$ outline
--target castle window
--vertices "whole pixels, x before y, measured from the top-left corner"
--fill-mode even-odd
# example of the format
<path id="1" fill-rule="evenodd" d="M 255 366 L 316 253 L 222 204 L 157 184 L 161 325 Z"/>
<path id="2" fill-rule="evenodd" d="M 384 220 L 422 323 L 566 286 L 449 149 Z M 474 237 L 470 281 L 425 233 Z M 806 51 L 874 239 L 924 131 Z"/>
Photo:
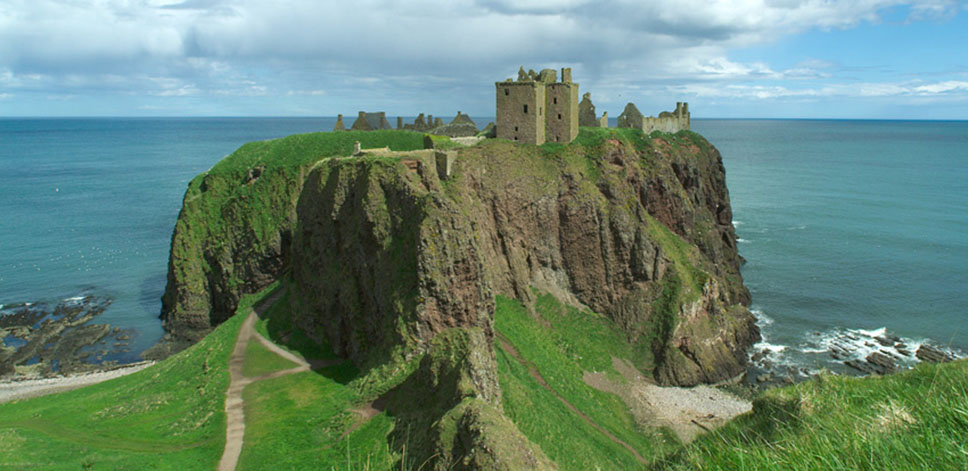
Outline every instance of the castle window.
<path id="1" fill-rule="evenodd" d="M 528 106 L 529 105 L 525 104 L 523 106 L 523 111 L 526 115 L 528 112 Z"/>
<path id="2" fill-rule="evenodd" d="M 553 103 L 556 104 L 557 104 L 557 97 L 554 97 L 553 99 Z"/>
<path id="3" fill-rule="evenodd" d="M 504 91 L 506 96 L 510 95 L 509 94 L 509 89 L 505 88 Z"/>
<path id="4" fill-rule="evenodd" d="M 562 119 L 562 115 L 559 113 L 557 117 L 558 117 L 559 121 L 560 120 Z"/>
<path id="5" fill-rule="evenodd" d="M 518 128 L 516 125 L 514 128 L 515 132 L 519 131 L 518 130 Z"/>

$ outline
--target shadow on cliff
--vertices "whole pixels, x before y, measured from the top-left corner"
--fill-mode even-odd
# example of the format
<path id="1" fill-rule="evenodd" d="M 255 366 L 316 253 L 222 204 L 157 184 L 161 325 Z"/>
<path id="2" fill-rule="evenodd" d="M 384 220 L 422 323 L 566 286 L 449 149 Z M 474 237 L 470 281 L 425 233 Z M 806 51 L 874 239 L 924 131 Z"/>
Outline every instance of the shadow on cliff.
<path id="1" fill-rule="evenodd" d="M 318 342 L 305 334 L 302 330 L 292 324 L 291 309 L 288 290 L 284 285 L 276 289 L 284 292 L 275 303 L 267 309 L 255 311 L 259 314 L 260 321 L 264 321 L 265 329 L 257 328 L 260 334 L 266 335 L 268 339 L 275 343 L 301 355 L 311 366 L 312 371 L 339 383 L 345 385 L 360 375 L 360 371 L 350 362 L 336 355 L 331 347 L 325 341 Z M 272 293 L 269 297 L 273 297 L 276 293 Z"/>

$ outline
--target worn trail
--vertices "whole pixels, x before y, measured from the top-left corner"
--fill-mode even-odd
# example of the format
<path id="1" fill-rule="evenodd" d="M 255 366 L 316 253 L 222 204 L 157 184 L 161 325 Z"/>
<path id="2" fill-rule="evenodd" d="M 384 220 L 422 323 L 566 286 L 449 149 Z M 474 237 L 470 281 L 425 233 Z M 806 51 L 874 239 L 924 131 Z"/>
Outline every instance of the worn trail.
<path id="1" fill-rule="evenodd" d="M 240 330 L 229 362 L 230 382 L 226 396 L 225 409 L 227 417 L 226 442 L 224 451 L 218 467 L 218 471 L 235 471 L 243 445 L 245 424 L 244 413 L 244 403 L 242 393 L 245 386 L 254 382 L 311 370 L 310 364 L 301 358 L 279 347 L 255 332 L 254 325 L 257 318 L 283 294 L 279 291 L 249 313 Z M 249 341 L 254 339 L 261 343 L 271 351 L 298 365 L 297 367 L 270 373 L 256 377 L 244 377 L 243 371 L 245 351 Z"/>

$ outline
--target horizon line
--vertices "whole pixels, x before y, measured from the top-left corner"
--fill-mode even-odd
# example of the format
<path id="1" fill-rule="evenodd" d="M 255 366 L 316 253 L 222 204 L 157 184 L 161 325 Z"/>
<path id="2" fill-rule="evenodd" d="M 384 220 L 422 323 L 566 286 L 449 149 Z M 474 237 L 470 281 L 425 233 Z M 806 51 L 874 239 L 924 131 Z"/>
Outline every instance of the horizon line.
<path id="1" fill-rule="evenodd" d="M 36 120 L 49 119 L 331 119 L 336 119 L 337 115 L 320 115 L 316 116 L 294 115 L 181 115 L 159 116 L 137 115 L 42 115 L 4 116 L 0 115 L 0 120 L 32 119 Z M 777 121 L 912 121 L 935 122 L 957 122 L 968 121 L 968 118 L 907 118 L 837 117 L 711 117 L 692 117 L 691 120 L 733 120 L 740 121 L 744 120 Z M 465 114 L 470 117 L 487 118 L 495 118 L 497 116 Z M 415 117 L 418 115 L 387 115 L 394 117 Z"/>

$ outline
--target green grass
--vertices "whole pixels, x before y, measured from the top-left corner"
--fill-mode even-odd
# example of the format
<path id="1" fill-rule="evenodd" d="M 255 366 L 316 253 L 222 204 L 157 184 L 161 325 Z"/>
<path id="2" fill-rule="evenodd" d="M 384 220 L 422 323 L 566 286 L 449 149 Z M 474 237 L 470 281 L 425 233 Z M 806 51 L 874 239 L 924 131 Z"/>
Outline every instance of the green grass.
<path id="1" fill-rule="evenodd" d="M 670 441 L 661 431 L 638 426 L 621 399 L 612 394 L 599 391 L 585 384 L 582 379 L 584 370 L 611 372 L 616 377 L 611 365 L 611 355 L 627 357 L 633 353 L 615 328 L 605 320 L 590 313 L 564 308 L 548 296 L 542 296 L 537 306 L 539 313 L 551 323 L 551 329 L 539 323 L 516 301 L 499 296 L 495 316 L 495 329 L 513 344 L 523 358 L 532 363 L 555 391 L 605 429 L 630 445 L 647 459 L 661 452 Z M 633 469 L 641 467 L 632 454 L 574 414 L 552 394 L 542 387 L 528 372 L 527 368 L 498 346 L 497 355 L 505 411 L 523 433 L 564 470 L 611 469 Z"/>
<path id="2" fill-rule="evenodd" d="M 371 399 L 395 385 L 413 370 L 412 366 L 389 365 L 363 374 L 349 362 L 340 362 L 327 343 L 318 344 L 292 325 L 290 297 L 287 292 L 260 317 L 255 326 L 257 331 L 278 345 L 308 360 L 314 359 L 337 362 L 318 371 L 305 372 L 257 382 L 246 387 L 243 394 L 246 405 L 246 437 L 238 469 L 268 469 L 383 470 L 395 465 L 402 457 L 388 446 L 394 420 L 382 412 L 344 436 L 359 418 L 350 409 Z"/>
<path id="3" fill-rule="evenodd" d="M 546 335 L 550 336 L 555 346 L 567 360 L 577 364 L 582 370 L 592 372 L 605 372 L 614 379 L 622 378 L 612 367 L 612 357 L 628 359 L 636 365 L 647 360 L 626 341 L 626 336 L 615 323 L 601 315 L 587 310 L 582 310 L 562 304 L 557 298 L 548 294 L 537 294 L 536 311 L 551 325 L 552 329 L 545 331 Z"/>
<path id="4" fill-rule="evenodd" d="M 256 321 L 255 327 L 256 331 L 277 345 L 307 360 L 312 359 L 330 361 L 338 359 L 330 346 L 324 340 L 319 343 L 310 338 L 301 330 L 292 325 L 292 308 L 290 304 L 290 296 L 288 291 Z"/>
<path id="5" fill-rule="evenodd" d="M 368 461 L 373 469 L 387 469 L 395 459 L 388 446 L 387 437 L 392 427 L 392 420 L 381 413 L 345 437 L 342 436 L 357 419 L 349 410 L 357 398 L 353 390 L 330 377 L 337 377 L 341 374 L 336 367 L 320 372 L 306 372 L 254 383 L 246 387 L 243 393 L 246 404 L 246 438 L 238 469 L 243 470 L 284 469 L 364 469 Z"/>
<path id="6" fill-rule="evenodd" d="M 968 361 L 963 361 L 940 365 L 923 364 L 910 371 L 883 377 L 855 378 L 825 374 L 813 380 L 793 386 L 770 390 L 754 401 L 754 412 L 736 420 L 654 466 L 656 470 L 734 469 L 739 470 L 896 470 L 968 470 Z"/>
<path id="7" fill-rule="evenodd" d="M 227 363 L 244 316 L 240 315 L 231 318 L 194 346 L 154 366 L 127 376 L 69 392 L 0 405 L 0 469 L 81 469 L 83 464 L 92 465 L 94 469 L 168 469 L 177 470 L 214 469 L 222 453 L 225 435 L 224 397 L 229 378 Z M 274 285 L 257 296 L 244 297 L 238 312 L 247 312 L 252 304 L 263 297 Z"/>
<path id="8" fill-rule="evenodd" d="M 260 342 L 253 338 L 246 346 L 244 357 L 243 372 L 243 376 L 250 377 L 257 377 L 266 374 L 297 367 L 298 365 L 280 356 L 266 347 Z"/>

